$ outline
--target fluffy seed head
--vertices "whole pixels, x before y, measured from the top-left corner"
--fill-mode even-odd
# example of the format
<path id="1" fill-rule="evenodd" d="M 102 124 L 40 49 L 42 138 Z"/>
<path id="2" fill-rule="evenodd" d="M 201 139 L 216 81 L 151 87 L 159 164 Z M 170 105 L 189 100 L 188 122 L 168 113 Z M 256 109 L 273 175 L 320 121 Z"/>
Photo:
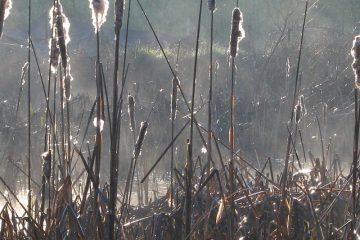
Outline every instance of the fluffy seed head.
<path id="1" fill-rule="evenodd" d="M 42 165 L 43 174 L 46 178 L 48 182 L 49 182 L 51 175 L 51 169 L 52 165 L 51 161 L 52 157 L 52 153 L 51 150 L 49 150 L 45 152 L 41 155 L 43 162 L 43 167 Z"/>
<path id="2" fill-rule="evenodd" d="M 100 29 L 102 25 L 106 20 L 106 17 L 109 6 L 109 4 L 108 0 L 89 0 L 90 5 L 89 6 L 92 11 L 92 22 L 95 29 L 95 32 L 100 31 Z"/>
<path id="3" fill-rule="evenodd" d="M 122 24 L 123 14 L 125 6 L 125 0 L 116 0 L 115 3 L 115 8 L 114 6 L 115 12 L 115 33 L 117 36 L 120 32 L 120 31 Z"/>
<path id="4" fill-rule="evenodd" d="M 130 129 L 133 133 L 134 132 L 136 127 L 135 116 L 135 101 L 132 95 L 129 94 L 128 97 L 128 111 L 130 122 Z"/>
<path id="5" fill-rule="evenodd" d="M 295 110 L 295 119 L 296 123 L 299 123 L 300 121 L 302 109 L 300 102 L 299 100 L 298 103 L 295 107 L 294 112 Z"/>
<path id="6" fill-rule="evenodd" d="M 139 134 L 135 145 L 134 154 L 134 158 L 137 159 L 141 152 L 141 148 L 146 134 L 147 132 L 148 123 L 146 122 L 141 122 L 141 125 Z"/>
<path id="7" fill-rule="evenodd" d="M 55 36 L 55 38 L 51 38 L 49 41 L 49 47 L 50 51 L 49 56 L 50 54 L 50 59 L 51 69 L 52 73 L 56 73 L 57 68 L 59 63 L 60 51 L 56 38 Z M 56 35 L 57 37 L 57 34 Z"/>
<path id="8" fill-rule="evenodd" d="M 300 103 L 301 108 L 302 108 L 303 113 L 304 117 L 307 113 L 307 111 L 305 105 L 304 95 L 300 95 L 299 101 Z"/>
<path id="9" fill-rule="evenodd" d="M 2 32 L 4 24 L 4 22 L 10 14 L 10 11 L 12 7 L 12 0 L 1 0 L 0 5 L 0 37 L 2 36 Z"/>
<path id="10" fill-rule="evenodd" d="M 55 38 L 57 42 L 57 44 L 59 48 L 61 59 L 62 65 L 65 69 L 66 68 L 68 64 L 67 50 L 67 46 L 70 41 L 69 33 L 70 23 L 68 19 L 63 12 L 62 5 L 58 2 L 54 9 L 52 8 L 49 13 L 51 26 L 55 23 L 54 35 L 53 38 Z M 55 19 L 52 18 L 55 16 Z"/>
<path id="11" fill-rule="evenodd" d="M 238 45 L 241 40 L 245 37 L 245 33 L 242 27 L 243 17 L 243 15 L 239 8 L 234 8 L 232 15 L 232 25 L 230 39 L 230 49 L 229 49 L 231 58 L 232 57 L 236 57 L 237 55 L 238 49 Z"/>
<path id="12" fill-rule="evenodd" d="M 355 87 L 359 89 L 360 89 L 360 35 L 359 35 L 354 38 L 351 53 L 354 59 L 352 66 L 355 76 Z"/>
<path id="13" fill-rule="evenodd" d="M 104 127 L 104 123 L 105 123 L 103 119 L 100 118 L 98 121 L 97 117 L 95 117 L 93 121 L 93 124 L 96 129 L 99 125 L 100 131 L 101 132 L 102 132 Z"/>

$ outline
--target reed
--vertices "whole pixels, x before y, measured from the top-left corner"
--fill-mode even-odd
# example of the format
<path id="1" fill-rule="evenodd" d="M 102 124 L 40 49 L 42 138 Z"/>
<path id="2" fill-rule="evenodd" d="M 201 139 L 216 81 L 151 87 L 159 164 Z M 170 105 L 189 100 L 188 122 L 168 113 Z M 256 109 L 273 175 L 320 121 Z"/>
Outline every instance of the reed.
<path id="1" fill-rule="evenodd" d="M 357 209 L 357 181 L 358 159 L 358 146 L 359 142 L 360 112 L 358 98 L 358 93 L 360 78 L 360 36 L 356 36 L 354 39 L 351 53 L 354 59 L 352 66 L 354 72 L 355 78 L 354 100 L 355 104 L 355 111 L 354 109 L 355 116 L 354 139 L 353 153 L 352 174 L 352 215 L 351 228 L 350 232 L 355 235 L 351 237 L 355 239 Z"/>
<path id="2" fill-rule="evenodd" d="M 3 32 L 4 22 L 10 14 L 10 11 L 12 7 L 12 0 L 2 0 L 0 3 L 0 39 L 2 36 Z"/>

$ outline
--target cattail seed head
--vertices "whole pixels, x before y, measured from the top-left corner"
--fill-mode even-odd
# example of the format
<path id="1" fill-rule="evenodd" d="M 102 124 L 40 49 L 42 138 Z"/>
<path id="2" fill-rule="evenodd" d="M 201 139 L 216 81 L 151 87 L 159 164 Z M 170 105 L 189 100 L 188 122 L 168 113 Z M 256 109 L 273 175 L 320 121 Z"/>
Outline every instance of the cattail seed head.
<path id="1" fill-rule="evenodd" d="M 172 82 L 172 86 L 171 103 L 171 120 L 175 120 L 176 119 L 177 103 L 177 85 L 176 78 L 173 78 Z"/>
<path id="2" fill-rule="evenodd" d="M 146 134 L 147 133 L 148 123 L 146 122 L 141 122 L 141 125 L 139 134 L 135 145 L 134 154 L 134 158 L 137 159 L 141 152 L 141 148 Z"/>
<path id="3" fill-rule="evenodd" d="M 134 132 L 136 127 L 135 116 L 135 101 L 132 95 L 129 94 L 128 97 L 128 111 L 130 122 L 130 129 L 133 133 Z"/>
<path id="4" fill-rule="evenodd" d="M 295 107 L 294 112 L 295 110 L 295 119 L 296 123 L 299 123 L 301 118 L 302 107 L 301 106 L 300 101 L 298 101 L 298 103 Z"/>
<path id="5" fill-rule="evenodd" d="M 115 12 L 115 33 L 117 36 L 120 32 L 121 26 L 122 28 L 123 14 L 125 6 L 125 0 L 116 0 L 115 3 L 115 8 L 114 6 Z"/>
<path id="6" fill-rule="evenodd" d="M 354 59 L 352 66 L 355 76 L 355 87 L 359 89 L 360 89 L 360 35 L 359 35 L 354 38 L 351 53 Z"/>
<path id="7" fill-rule="evenodd" d="M 62 5 L 58 2 L 54 10 L 50 10 L 50 17 L 51 27 L 53 22 L 52 16 L 53 18 L 54 12 L 52 11 L 55 11 L 55 26 L 56 28 L 54 32 L 57 34 L 57 38 L 56 38 L 60 53 L 62 64 L 62 65 L 65 69 L 67 66 L 68 61 L 67 52 L 67 46 L 70 41 L 69 33 L 70 23 L 68 19 L 63 12 Z"/>
<path id="8" fill-rule="evenodd" d="M 299 100 L 300 104 L 301 107 L 303 112 L 303 116 L 307 115 L 307 111 L 305 106 L 305 102 L 304 95 L 300 95 L 300 96 Z"/>
<path id="9" fill-rule="evenodd" d="M 69 71 L 67 68 L 67 73 L 64 79 L 64 98 L 68 101 L 72 100 L 71 99 L 71 83 L 73 80 L 73 78 L 70 72 L 70 68 Z"/>
<path id="10" fill-rule="evenodd" d="M 41 155 L 43 162 L 43 167 L 42 165 L 43 174 L 46 178 L 48 182 L 50 181 L 51 173 L 52 164 L 51 160 L 52 158 L 52 154 L 51 150 L 49 150 L 45 152 Z"/>
<path id="11" fill-rule="evenodd" d="M 62 65 L 65 69 L 67 66 L 67 50 L 65 42 L 63 25 L 63 21 L 61 16 L 57 16 L 56 21 L 56 23 L 58 31 L 58 41 L 60 52 L 62 63 Z"/>
<path id="12" fill-rule="evenodd" d="M 92 9 L 92 18 L 93 22 L 92 22 L 95 29 L 95 32 L 100 31 L 100 29 L 103 23 L 105 23 L 108 9 L 109 8 L 109 4 L 108 0 L 89 0 L 90 6 L 89 4 L 91 11 Z"/>
<path id="13" fill-rule="evenodd" d="M 60 51 L 56 38 L 51 38 L 49 41 L 50 56 L 50 60 L 51 68 L 52 73 L 56 73 L 57 68 L 59 63 Z"/>
<path id="14" fill-rule="evenodd" d="M 238 45 L 241 40 L 245 37 L 245 33 L 242 27 L 243 17 L 243 15 L 239 8 L 234 8 L 232 15 L 232 25 L 230 39 L 230 49 L 229 49 L 231 58 L 232 57 L 236 57 L 237 55 L 238 49 Z"/>
<path id="15" fill-rule="evenodd" d="M 12 0 L 1 0 L 0 5 L 0 37 L 2 36 L 2 32 L 4 24 L 5 19 L 6 20 L 10 13 L 10 11 L 12 7 Z"/>
<path id="16" fill-rule="evenodd" d="M 95 117 L 93 121 L 93 124 L 95 128 L 99 127 L 100 131 L 101 132 L 102 132 L 104 127 L 104 123 L 105 123 L 103 119 L 100 118 L 99 121 L 97 117 Z"/>
<path id="17" fill-rule="evenodd" d="M 216 7 L 216 1 L 214 0 L 208 0 L 208 7 L 209 11 L 214 11 Z"/>

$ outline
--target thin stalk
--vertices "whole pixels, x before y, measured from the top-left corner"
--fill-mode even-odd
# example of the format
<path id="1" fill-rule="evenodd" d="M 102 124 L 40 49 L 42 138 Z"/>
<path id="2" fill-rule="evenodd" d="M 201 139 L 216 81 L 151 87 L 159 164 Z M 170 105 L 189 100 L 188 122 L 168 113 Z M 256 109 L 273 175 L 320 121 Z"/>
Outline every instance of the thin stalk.
<path id="1" fill-rule="evenodd" d="M 200 4 L 198 20 L 197 32 L 195 52 L 195 57 L 194 68 L 192 88 L 191 109 L 190 128 L 190 136 L 188 146 L 188 154 L 187 171 L 186 202 L 186 208 L 185 206 L 186 211 L 185 232 L 185 236 L 191 238 L 190 234 L 191 230 L 191 219 L 192 205 L 191 190 L 190 185 L 191 187 L 192 171 L 193 146 L 193 139 L 194 117 L 195 96 L 196 82 L 197 72 L 198 56 L 199 46 L 200 28 L 201 24 L 202 6 L 203 0 L 200 0 Z"/>
<path id="2" fill-rule="evenodd" d="M 355 117 L 354 140 L 353 152 L 352 181 L 352 215 L 351 230 L 351 234 L 355 234 L 356 228 L 356 211 L 357 203 L 356 198 L 357 178 L 358 155 L 359 132 L 359 115 L 360 111 L 359 110 L 358 93 L 358 89 L 356 88 L 354 89 L 355 107 L 355 111 L 354 109 Z"/>
<path id="3" fill-rule="evenodd" d="M 176 96 L 170 96 L 172 97 L 172 101 L 176 101 L 171 103 L 172 107 L 171 120 L 171 141 L 175 140 L 174 139 L 175 120 L 176 114 L 176 104 L 177 98 L 176 100 L 177 94 L 174 93 L 176 92 L 177 93 L 177 88 L 176 81 L 177 80 L 173 79 L 172 84 L 173 91 L 172 94 L 176 94 L 174 95 Z M 171 154 L 170 171 L 170 175 L 171 183 L 170 181 L 171 201 L 171 210 L 173 209 L 174 189 L 173 179 L 174 159 L 174 146 L 172 143 L 171 148 Z M 180 43 L 180 42 L 179 43 L 177 51 L 176 68 L 176 73 L 177 71 L 179 59 Z M 175 89 L 176 87 L 176 91 Z"/>
<path id="4" fill-rule="evenodd" d="M 28 100 L 28 123 L 27 121 L 28 127 L 28 178 L 28 213 L 32 214 L 31 213 L 31 208 L 32 204 L 31 197 L 31 0 L 28 0 Z"/>
<path id="5" fill-rule="evenodd" d="M 115 58 L 113 78 L 113 96 L 112 129 L 110 133 L 111 140 L 110 149 L 111 153 L 110 164 L 110 186 L 109 219 L 109 224 L 110 240 L 114 239 L 115 220 L 116 216 L 115 217 L 116 206 L 118 178 L 118 158 L 117 145 L 118 139 L 116 134 L 118 125 L 117 121 L 118 103 L 118 81 L 119 59 L 120 37 L 120 31 L 121 27 L 115 31 Z"/>
<path id="6" fill-rule="evenodd" d="M 282 199 L 284 203 L 286 196 L 286 190 L 287 180 L 289 161 L 289 156 L 291 145 L 291 135 L 290 135 L 292 130 L 294 117 L 294 110 L 297 98 L 298 89 L 298 85 L 300 69 L 300 65 L 301 61 L 303 44 L 306 19 L 308 8 L 308 0 L 306 0 L 305 9 L 302 27 L 301 38 L 300 42 L 298 58 L 295 83 L 294 92 L 292 105 L 290 110 L 291 114 L 290 119 L 290 133 L 288 137 L 287 143 L 287 147 L 285 159 L 285 163 L 283 176 L 282 187 Z"/>
<path id="7" fill-rule="evenodd" d="M 214 10 L 211 10 L 211 16 L 210 45 L 210 53 L 209 74 L 209 88 L 208 117 L 208 131 L 207 138 L 208 136 L 207 143 L 207 153 L 208 163 L 207 174 L 209 177 L 210 171 L 210 163 L 212 159 L 212 134 L 211 136 L 212 130 L 212 105 L 213 85 L 213 33 L 214 21 L 213 23 L 214 17 Z"/>
<path id="8" fill-rule="evenodd" d="M 97 219 L 99 208 L 98 210 L 99 203 L 98 194 L 98 190 L 100 182 L 100 175 L 101 155 L 101 151 L 102 139 L 100 127 L 100 123 L 102 119 L 102 101 L 101 97 L 102 85 L 102 81 L 100 62 L 100 37 L 99 28 L 97 28 L 96 35 L 97 52 L 96 69 L 97 96 L 96 97 L 97 101 L 96 114 L 97 121 L 96 128 L 96 140 L 95 144 L 97 148 L 96 154 L 95 157 L 95 173 L 94 196 L 94 215 Z M 97 227 L 99 231 L 101 230 L 99 223 Z"/>

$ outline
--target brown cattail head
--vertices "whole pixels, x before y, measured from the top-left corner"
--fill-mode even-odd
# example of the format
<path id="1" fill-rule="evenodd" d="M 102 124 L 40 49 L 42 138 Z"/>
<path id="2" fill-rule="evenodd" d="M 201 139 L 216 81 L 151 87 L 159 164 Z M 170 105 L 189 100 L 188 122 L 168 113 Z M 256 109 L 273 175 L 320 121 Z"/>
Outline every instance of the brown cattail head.
<path id="1" fill-rule="evenodd" d="M 64 79 L 64 98 L 68 101 L 72 100 L 71 99 L 71 81 L 73 81 L 73 78 L 70 72 L 70 68 L 68 68 L 67 71 L 66 75 Z"/>
<path id="2" fill-rule="evenodd" d="M 245 33 L 242 27 L 243 17 L 243 15 L 239 8 L 234 8 L 232 15 L 232 25 L 230 39 L 230 49 L 229 49 L 231 58 L 232 57 L 236 57 L 237 55 L 238 49 L 238 45 L 241 40 L 245 37 Z"/>
<path id="3" fill-rule="evenodd" d="M 62 65 L 65 69 L 67 66 L 67 51 L 65 42 L 63 24 L 63 20 L 61 16 L 57 16 L 56 19 L 56 24 L 58 31 L 58 41 L 60 52 L 62 63 Z"/>
<path id="4" fill-rule="evenodd" d="M 117 36 L 120 32 L 121 26 L 122 28 L 123 14 L 125 6 L 125 0 L 116 0 L 115 3 L 115 8 L 114 6 L 115 12 L 115 33 Z"/>
<path id="5" fill-rule="evenodd" d="M 352 65 L 355 76 L 355 87 L 359 89 L 360 87 L 360 35 L 359 35 L 354 38 L 351 53 L 354 59 Z"/>
<path id="6" fill-rule="evenodd" d="M 128 112 L 130 121 L 129 126 L 130 124 L 130 129 L 133 133 L 134 132 L 136 127 L 135 116 L 135 101 L 132 95 L 128 94 Z"/>
<path id="7" fill-rule="evenodd" d="M 69 32 L 70 24 L 62 9 L 62 5 L 58 2 L 55 9 L 55 24 L 57 35 L 57 43 L 59 47 L 62 64 L 62 65 L 65 69 L 67 66 L 68 61 L 67 52 L 67 46 L 70 41 Z M 53 11 L 50 10 L 50 19 L 52 25 L 53 20 L 52 22 Z"/>
<path id="8" fill-rule="evenodd" d="M 56 38 L 55 36 L 55 38 L 51 38 L 49 42 L 50 56 L 51 71 L 55 74 L 59 63 L 60 51 Z M 57 32 L 56 35 L 57 37 Z"/>
<path id="9" fill-rule="evenodd" d="M 137 159 L 141 152 L 141 148 L 143 143 L 143 141 L 147 132 L 148 124 L 147 122 L 141 122 L 141 125 L 139 134 L 135 145 L 134 154 L 134 158 Z"/>
<path id="10" fill-rule="evenodd" d="M 298 103 L 295 107 L 295 119 L 296 123 L 299 123 L 301 116 L 302 108 L 299 100 Z"/>
<path id="11" fill-rule="evenodd" d="M 325 120 L 327 120 L 328 106 L 326 103 L 324 103 L 323 108 L 323 121 L 325 125 L 327 121 Z"/>
<path id="12" fill-rule="evenodd" d="M 108 0 L 89 0 L 90 6 L 91 11 L 92 9 L 92 15 L 93 25 L 95 29 L 95 32 L 100 31 L 100 29 L 103 23 L 105 23 L 106 19 L 107 12 L 109 7 L 109 3 Z"/>
<path id="13" fill-rule="evenodd" d="M 208 0 L 208 7 L 209 11 L 214 11 L 216 7 L 216 1 L 214 0 Z"/>
<path id="14" fill-rule="evenodd" d="M 4 24 L 4 22 L 9 15 L 12 7 L 12 0 L 1 0 L 0 5 L 0 37 L 2 36 L 2 32 Z"/>
<path id="15" fill-rule="evenodd" d="M 52 152 L 50 148 L 49 150 L 43 153 L 42 154 L 41 156 L 43 160 L 43 167 L 42 165 L 43 174 L 46 178 L 48 182 L 49 182 L 51 175 L 52 161 L 51 163 L 52 156 Z"/>
<path id="16" fill-rule="evenodd" d="M 177 103 L 177 83 L 176 78 L 173 78 L 172 81 L 172 86 L 171 103 L 171 120 L 175 120 L 176 119 Z"/>

